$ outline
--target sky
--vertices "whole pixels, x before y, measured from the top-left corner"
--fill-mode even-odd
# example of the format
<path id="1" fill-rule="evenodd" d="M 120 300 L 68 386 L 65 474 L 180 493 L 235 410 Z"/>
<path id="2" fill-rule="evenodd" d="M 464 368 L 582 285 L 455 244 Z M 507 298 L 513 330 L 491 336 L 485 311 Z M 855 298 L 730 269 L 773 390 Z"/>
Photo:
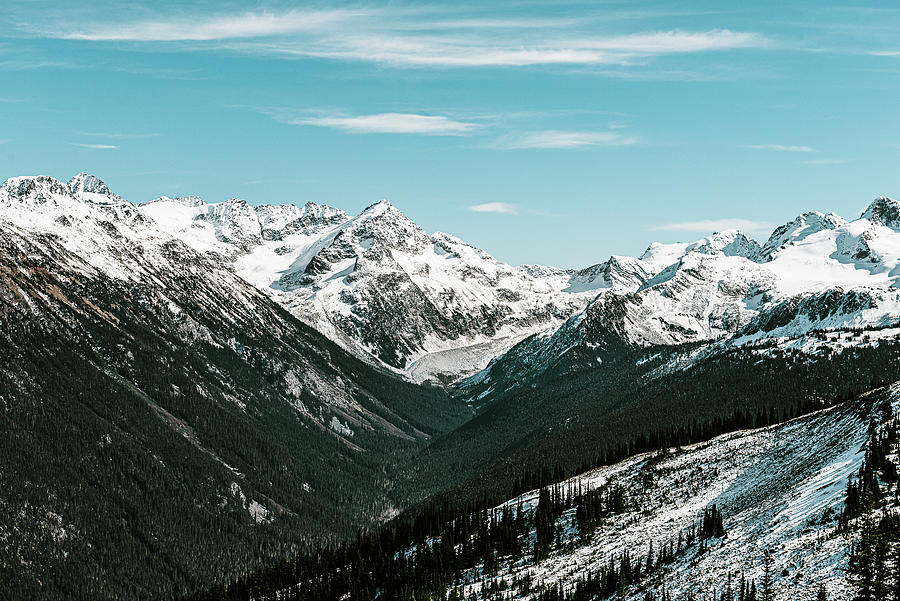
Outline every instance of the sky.
<path id="1" fill-rule="evenodd" d="M 252 203 L 320 201 L 354 213 L 385 197 L 426 230 L 450 232 L 505 261 L 579 268 L 619 255 L 639 255 L 651 241 L 690 241 L 734 226 L 759 239 L 802 212 L 816 210 L 854 217 L 877 195 L 900 197 L 900 8 L 889 2 L 614 2 L 544 1 L 343 3 L 131 1 L 89 3 L 5 0 L 0 15 L 0 178 L 42 173 L 66 180 L 79 171 L 93 172 L 123 197 L 138 203 L 161 196 L 198 195 L 213 203 L 236 196 Z"/>

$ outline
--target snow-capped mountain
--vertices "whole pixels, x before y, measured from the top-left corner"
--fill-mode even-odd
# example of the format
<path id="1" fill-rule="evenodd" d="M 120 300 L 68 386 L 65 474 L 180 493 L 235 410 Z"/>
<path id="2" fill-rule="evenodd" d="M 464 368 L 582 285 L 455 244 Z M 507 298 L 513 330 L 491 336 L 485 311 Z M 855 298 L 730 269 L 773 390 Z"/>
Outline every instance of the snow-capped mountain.
<path id="1" fill-rule="evenodd" d="M 612 333 L 637 346 L 731 341 L 745 343 L 773 336 L 797 336 L 816 328 L 883 327 L 900 318 L 900 299 L 895 284 L 900 272 L 900 224 L 896 200 L 877 198 L 859 219 L 849 222 L 834 214 L 806 213 L 776 229 L 762 246 L 738 231 L 719 232 L 693 243 L 653 244 L 638 258 L 616 256 L 581 271 L 535 266 L 510 266 L 446 233 L 427 233 L 385 200 L 352 217 L 338 209 L 313 203 L 252 206 L 239 198 L 211 204 L 197 197 L 161 198 L 136 206 L 113 194 L 99 178 L 81 172 L 61 192 L 118 220 L 152 220 L 160 229 L 219 262 L 268 295 L 295 315 L 359 356 L 407 373 L 416 380 L 439 379 L 451 381 L 485 368 L 491 360 L 509 350 L 539 365 L 536 355 L 557 358 L 575 345 L 590 345 L 592 337 Z M 6 187 L 33 184 L 13 178 Z"/>
<path id="2" fill-rule="evenodd" d="M 207 339 L 211 335 L 187 316 L 185 306 L 204 306 L 227 314 L 229 320 L 277 337 L 285 328 L 283 317 L 275 314 L 267 298 L 228 268 L 204 257 L 164 230 L 145 207 L 139 207 L 112 193 L 100 179 L 82 172 L 67 184 L 47 176 L 10 178 L 0 188 L 0 226 L 3 234 L 22 248 L 34 246 L 56 258 L 52 273 L 91 278 L 105 277 L 145 289 L 146 302 L 163 310 L 174 319 L 188 319 L 184 326 L 194 336 Z M 282 240 L 309 230 L 318 231 L 325 224 L 346 218 L 342 213 L 327 207 L 290 205 L 251 207 L 243 201 L 232 200 L 218 205 L 207 205 L 197 198 L 164 200 L 199 218 L 192 227 L 210 234 L 204 241 L 225 249 L 258 240 Z M 282 374 L 295 400 L 316 389 L 335 404 L 336 415 L 343 420 L 370 422 L 365 428 L 375 425 L 357 399 L 361 391 L 341 378 L 334 379 L 300 364 Z M 186 291 L 181 281 L 187 277 L 194 278 L 194 288 Z M 345 411 L 361 412 L 354 418 Z M 322 425 L 329 426 L 328 415 Z"/>
<path id="3" fill-rule="evenodd" d="M 264 205 L 256 208 L 237 198 L 210 205 L 196 198 L 176 199 L 163 197 L 140 207 L 143 212 L 164 228 L 201 252 L 216 253 L 231 263 L 238 274 L 272 296 L 294 314 L 348 348 L 398 369 L 406 369 L 417 380 L 448 374 L 453 377 L 484 367 L 489 359 L 527 335 L 551 327 L 583 308 L 598 289 L 615 284 L 619 277 L 634 278 L 632 274 L 621 275 L 617 267 L 604 265 L 578 272 L 539 266 L 511 267 L 449 234 L 428 234 L 387 201 L 377 202 L 352 219 L 342 211 L 323 205 Z"/>
<path id="4" fill-rule="evenodd" d="M 386 200 L 372 205 L 354 218 L 336 208 L 313 203 L 252 206 L 239 198 L 211 204 L 197 197 L 162 198 L 137 206 L 112 193 L 99 178 L 82 172 L 66 185 L 47 178 L 14 178 L 5 183 L 4 192 L 49 207 L 21 217 L 51 232 L 88 206 L 116 222 L 163 231 L 228 268 L 310 325 L 359 356 L 404 372 L 416 380 L 439 379 L 451 381 L 486 368 L 491 360 L 507 352 L 537 372 L 576 346 L 589 347 L 610 334 L 634 345 L 745 344 L 773 337 L 798 336 L 822 328 L 884 327 L 900 320 L 900 230 L 898 202 L 878 197 L 857 220 L 847 221 L 834 214 L 808 212 L 777 228 L 762 246 L 738 231 L 720 232 L 692 243 L 653 244 L 638 258 L 615 256 L 579 272 L 539 266 L 512 267 L 447 233 L 427 233 Z M 79 249 L 102 262 L 103 249 Z M 71 207 L 56 207 L 62 197 L 77 202 Z M 144 244 L 143 234 L 134 240 L 135 247 Z"/>
<path id="5" fill-rule="evenodd" d="M 540 375 L 574 349 L 588 349 L 600 357 L 611 335 L 630 345 L 649 347 L 691 344 L 711 345 L 709 352 L 768 340 L 791 339 L 782 343 L 806 348 L 796 340 L 820 329 L 882 329 L 900 322 L 900 202 L 887 198 L 876 198 L 857 220 L 849 222 L 834 214 L 807 213 L 776 229 L 762 246 L 736 230 L 718 233 L 691 244 L 652 244 L 640 258 L 619 262 L 628 266 L 629 278 L 618 278 L 618 285 L 600 291 L 584 310 L 553 332 L 530 337 L 508 351 L 505 357 L 462 384 L 474 397 L 485 393 L 492 379 L 515 380 L 524 385 L 523 374 Z"/>

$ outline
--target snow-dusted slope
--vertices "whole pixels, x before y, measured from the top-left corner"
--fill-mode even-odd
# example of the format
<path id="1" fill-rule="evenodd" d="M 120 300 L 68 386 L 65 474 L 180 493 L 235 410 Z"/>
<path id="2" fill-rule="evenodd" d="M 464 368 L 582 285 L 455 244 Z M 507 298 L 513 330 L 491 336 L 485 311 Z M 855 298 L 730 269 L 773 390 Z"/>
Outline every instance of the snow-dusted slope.
<path id="1" fill-rule="evenodd" d="M 250 206 L 245 200 L 231 199 L 221 203 L 209 204 L 198 197 L 160 198 L 140 206 L 140 210 L 155 221 L 160 227 L 199 251 L 220 256 L 243 277 L 258 287 L 264 289 L 271 285 L 273 275 L 287 270 L 322 236 L 349 218 L 344 212 L 325 205 L 309 203 L 300 207 L 291 204 Z"/>
<path id="2" fill-rule="evenodd" d="M 630 315 L 645 315 L 642 325 L 627 328 L 627 335 L 636 342 L 671 343 L 712 339 L 737 333 L 754 320 L 764 320 L 770 311 L 784 312 L 785 303 L 798 308 L 798 332 L 824 327 L 879 327 L 899 320 L 897 283 L 900 276 L 900 222 L 897 218 L 900 202 L 880 197 L 856 220 L 848 222 L 833 214 L 807 213 L 777 229 L 758 252 L 713 252 L 703 257 L 689 250 L 657 278 L 638 290 Z M 868 297 L 870 302 L 834 302 L 837 297 Z"/>
<path id="3" fill-rule="evenodd" d="M 209 331 L 192 317 L 186 307 L 198 306 L 220 312 L 224 320 L 277 339 L 287 328 L 282 317 L 274 313 L 270 300 L 226 265 L 198 254 L 172 235 L 151 216 L 155 213 L 114 195 L 100 179 L 82 172 L 67 184 L 47 176 L 11 178 L 0 186 L 0 237 L 26 253 L 33 244 L 55 260 L 45 268 L 59 278 L 111 279 L 143 292 L 147 304 L 156 307 L 178 323 L 183 335 L 188 339 L 210 340 Z M 317 230 L 345 217 L 342 213 L 325 207 L 251 207 L 240 200 L 210 206 L 197 199 L 162 200 L 176 210 L 202 218 L 193 222 L 202 235 L 194 239 L 195 245 L 214 247 L 219 253 L 256 239 L 271 240 L 276 244 L 306 236 L 305 231 Z M 304 361 L 279 369 L 279 382 L 287 392 L 284 402 L 293 403 L 298 413 L 327 429 L 331 414 L 312 414 L 300 399 L 310 393 L 331 403 L 331 413 L 344 421 L 368 429 L 386 428 L 395 434 L 405 436 L 380 416 L 371 414 L 358 400 L 370 396 L 347 379 L 326 373 Z M 10 293 L 17 300 L 31 304 L 36 314 L 43 309 L 18 280 L 18 275 L 10 280 Z M 63 299 L 68 292 L 64 290 L 48 292 Z M 353 445 L 344 430 L 331 428 Z M 227 346 L 235 341 L 216 340 L 216 344 Z M 103 319 L 115 319 L 101 313 Z"/>
<path id="4" fill-rule="evenodd" d="M 738 232 L 727 232 L 704 239 L 667 256 L 671 262 L 654 277 L 629 294 L 609 293 L 620 297 L 621 314 L 609 316 L 609 326 L 628 339 L 638 344 L 673 344 L 712 340 L 732 335 L 773 310 L 783 311 L 785 303 L 800 304 L 804 299 L 817 298 L 835 289 L 842 295 L 852 292 L 873 298 L 869 308 L 877 310 L 863 314 L 851 303 L 844 307 L 819 303 L 817 310 L 805 313 L 809 318 L 802 328 L 883 325 L 899 318 L 897 282 L 900 275 L 900 223 L 891 217 L 899 206 L 896 201 L 880 198 L 858 219 L 850 223 L 833 214 L 808 213 L 777 229 L 761 248 Z"/>
<path id="5" fill-rule="evenodd" d="M 332 326 L 356 338 L 366 350 L 388 364 L 401 368 L 419 359 L 418 368 L 423 368 L 423 355 L 467 347 L 471 352 L 466 362 L 478 361 L 480 347 L 490 352 L 493 341 L 519 337 L 556 324 L 583 307 L 598 288 L 608 285 L 602 274 L 578 274 L 554 268 L 534 266 L 512 267 L 446 233 L 427 234 L 388 202 L 382 200 L 342 226 L 312 256 L 306 265 L 298 264 L 277 282 L 291 308 L 297 312 L 308 311 L 323 330 Z M 439 359 L 430 366 L 438 372 L 444 371 Z M 413 372 L 423 378 L 428 373 Z"/>
<path id="6" fill-rule="evenodd" d="M 669 346 L 689 343 L 714 344 L 713 349 L 736 344 L 753 344 L 767 338 L 801 338 L 822 329 L 883 329 L 900 323 L 900 202 L 878 197 L 858 219 L 849 222 L 833 214 L 807 213 L 776 229 L 762 247 L 736 230 L 718 233 L 691 244 L 652 244 L 640 258 L 630 260 L 630 273 L 641 273 L 644 278 L 621 281 L 620 285 L 601 291 L 582 313 L 575 315 L 552 334 L 529 338 L 509 351 L 504 361 L 497 361 L 465 383 L 465 389 L 492 379 L 491 370 L 501 370 L 507 380 L 511 373 L 535 375 L 543 372 L 574 347 L 595 348 L 613 334 L 626 343 L 643 346 Z M 528 366 L 526 371 L 512 366 Z"/>
<path id="7" fill-rule="evenodd" d="M 446 233 L 428 234 L 385 200 L 374 204 L 352 219 L 341 211 L 320 204 L 252 206 L 238 199 L 210 205 L 197 198 L 161 198 L 142 206 L 141 210 L 166 230 L 202 252 L 219 254 L 239 275 L 268 293 L 295 314 L 344 346 L 409 373 L 418 380 L 447 376 L 452 378 L 484 367 L 488 360 L 526 335 L 555 326 L 580 309 L 603 287 L 633 286 L 647 276 L 642 267 L 632 274 L 634 260 L 613 261 L 578 272 L 539 266 L 512 267 Z"/>
<path id="8" fill-rule="evenodd" d="M 843 504 L 848 477 L 855 476 L 864 459 L 869 419 L 879 414 L 878 405 L 885 398 L 900 408 L 900 385 L 777 426 L 728 434 L 682 450 L 645 454 L 577 476 L 561 484 L 561 491 L 621 487 L 625 490 L 625 511 L 607 518 L 586 540 L 578 534 L 574 508 L 565 511 L 556 523 L 563 534 L 548 558 L 535 564 L 531 558 L 503 563 L 486 581 L 510 581 L 530 574 L 532 582 L 553 586 L 558 583 L 570 590 L 581 577 L 617 562 L 625 551 L 635 560 L 675 542 L 699 520 L 704 510 L 714 504 L 722 511 L 726 537 L 709 539 L 704 551 L 696 542 L 638 586 L 625 589 L 625 599 L 644 599 L 648 589 L 661 598 L 664 589 L 672 599 L 700 599 L 723 592 L 730 580 L 735 595 L 742 575 L 761 587 L 765 551 L 771 552 L 774 600 L 815 600 L 820 584 L 825 586 L 829 599 L 844 600 L 851 597 L 845 571 L 851 540 L 836 530 L 836 518 Z M 522 505 L 526 512 L 535 511 L 539 491 L 530 491 L 497 507 Z M 481 574 L 476 571 L 455 586 L 467 595 L 482 588 Z M 535 542 L 533 529 L 525 542 L 526 549 Z M 526 594 L 514 598 L 529 599 Z"/>

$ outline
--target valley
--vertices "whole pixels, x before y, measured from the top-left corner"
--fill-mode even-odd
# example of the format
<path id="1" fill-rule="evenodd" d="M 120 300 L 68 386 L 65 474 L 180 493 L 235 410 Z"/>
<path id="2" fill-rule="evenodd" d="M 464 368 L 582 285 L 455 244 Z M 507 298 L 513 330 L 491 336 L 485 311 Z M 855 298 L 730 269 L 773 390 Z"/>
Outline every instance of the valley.
<path id="1" fill-rule="evenodd" d="M 632 508 L 589 537 L 572 526 L 574 504 L 561 508 L 555 549 L 535 563 L 491 558 L 490 582 L 477 562 L 457 572 L 441 589 L 460 598 L 507 598 L 512 581 L 525 598 L 578 593 L 572 584 L 650 543 L 660 548 L 716 503 L 732 538 L 669 560 L 665 590 L 683 597 L 736 574 L 717 567 L 743 561 L 743 577 L 759 581 L 759 549 L 779 548 L 772 560 L 792 577 L 781 590 L 818 594 L 814 581 L 843 596 L 847 545 L 831 530 L 847 479 L 859 467 L 867 421 L 858 404 L 894 382 L 900 366 L 897 272 L 900 261 L 900 203 L 879 197 L 856 221 L 810 212 L 777 229 L 763 245 L 737 232 L 717 233 L 691 244 L 651 245 L 640 258 L 615 257 L 578 271 L 536 266 L 512 267 L 446 233 L 427 234 L 385 200 L 352 217 L 326 205 L 252 205 L 235 199 L 212 205 L 192 196 L 135 204 L 114 194 L 98 177 L 82 173 L 66 183 L 45 176 L 12 178 L 0 188 L 4 331 L 2 400 L 5 414 L 4 512 L 17 518 L 0 526 L 10 587 L 21 598 L 65 598 L 73 585 L 103 598 L 183 596 L 306 553 L 351 544 L 357 534 L 396 528 L 438 507 L 515 507 L 533 522 L 538 483 L 568 497 L 621 481 Z M 109 553 L 124 558 L 131 569 L 111 571 Z M 536 534 L 520 531 L 518 549 L 532 548 Z M 121 528 L 121 515 L 147 516 Z M 627 595 L 649 591 L 642 580 Z"/>

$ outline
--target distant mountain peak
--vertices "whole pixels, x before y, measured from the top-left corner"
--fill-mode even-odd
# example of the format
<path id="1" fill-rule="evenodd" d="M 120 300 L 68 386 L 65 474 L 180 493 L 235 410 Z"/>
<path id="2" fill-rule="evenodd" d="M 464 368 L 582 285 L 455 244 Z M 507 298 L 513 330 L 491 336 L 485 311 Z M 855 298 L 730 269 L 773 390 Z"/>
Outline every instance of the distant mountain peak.
<path id="1" fill-rule="evenodd" d="M 403 213 L 385 198 L 366 207 L 360 214 L 360 216 L 367 215 L 377 216 L 388 213 L 394 213 L 401 214 Z"/>
<path id="2" fill-rule="evenodd" d="M 686 250 L 690 252 L 698 252 L 704 254 L 714 254 L 721 253 L 727 256 L 738 256 L 754 260 L 759 256 L 760 246 L 757 242 L 736 229 L 716 232 L 688 246 Z"/>
<path id="3" fill-rule="evenodd" d="M 112 195 L 112 193 L 107 185 L 101 179 L 94 175 L 84 172 L 80 172 L 70 180 L 68 186 L 72 193 L 79 197 L 84 193 L 88 193 L 104 195 Z"/>
<path id="4" fill-rule="evenodd" d="M 867 219 L 873 223 L 883 225 L 890 227 L 900 227 L 900 201 L 887 197 L 883 196 L 875 199 L 862 214 L 861 218 Z"/>
<path id="5" fill-rule="evenodd" d="M 11 200 L 23 201 L 29 198 L 41 202 L 49 199 L 50 195 L 68 195 L 72 192 L 66 184 L 52 177 L 43 175 L 35 176 L 21 176 L 8 178 L 0 188 L 0 197 Z"/>
<path id="6" fill-rule="evenodd" d="M 824 230 L 832 230 L 847 224 L 846 220 L 834 213 L 827 214 L 817 211 L 809 211 L 798 216 L 794 219 L 775 229 L 762 247 L 761 256 L 764 260 L 770 260 L 776 252 L 811 235 Z"/>

